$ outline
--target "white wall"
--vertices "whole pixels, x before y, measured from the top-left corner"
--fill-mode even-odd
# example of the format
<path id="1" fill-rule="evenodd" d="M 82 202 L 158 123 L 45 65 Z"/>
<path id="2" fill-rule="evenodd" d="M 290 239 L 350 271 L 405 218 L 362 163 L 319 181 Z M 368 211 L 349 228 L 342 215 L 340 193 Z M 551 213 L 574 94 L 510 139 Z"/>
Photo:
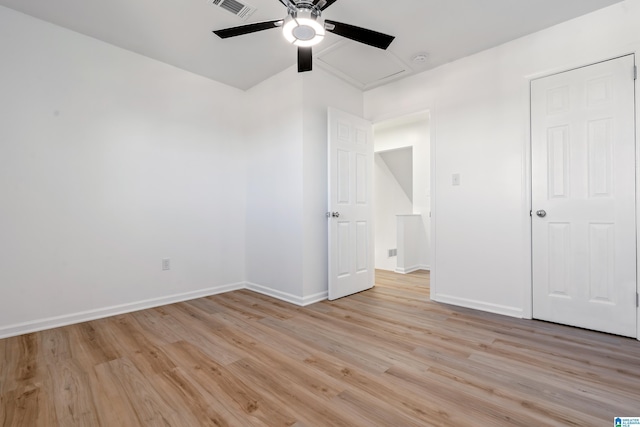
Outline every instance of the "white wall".
<path id="1" fill-rule="evenodd" d="M 331 76 L 318 67 L 311 73 L 299 74 L 294 66 L 261 83 L 248 91 L 250 108 L 248 116 L 251 124 L 247 146 L 248 166 L 247 236 L 247 278 L 250 288 L 297 304 L 308 304 L 327 297 L 327 218 L 327 107 L 332 106 L 361 116 L 363 112 L 362 92 Z"/>
<path id="2" fill-rule="evenodd" d="M 412 147 L 413 153 L 413 201 L 411 209 L 408 213 L 402 204 L 398 204 L 393 214 L 393 207 L 386 203 L 396 199 L 392 194 L 386 194 L 389 187 L 376 179 L 376 185 L 380 182 L 382 188 L 375 188 L 376 195 L 375 206 L 376 230 L 376 266 L 380 268 L 387 269 L 395 259 L 384 260 L 377 255 L 386 256 L 386 248 L 380 248 L 378 242 L 382 244 L 387 242 L 392 238 L 386 233 L 393 232 L 395 237 L 396 214 L 421 214 L 425 233 L 420 242 L 419 264 L 424 268 L 429 268 L 431 263 L 430 243 L 431 179 L 431 165 L 429 113 L 420 112 L 377 123 L 375 127 L 375 151 L 379 152 L 406 147 Z M 384 177 L 378 173 L 378 179 Z"/>
<path id="3" fill-rule="evenodd" d="M 0 193 L 4 197 L 0 216 L 0 337 L 90 319 L 246 286 L 302 305 L 327 296 L 326 166 L 326 110 L 329 105 L 363 116 L 363 93 L 320 70 L 300 76 L 293 67 L 245 93 L 13 11 L 0 6 L 0 57 L 4 58 L 0 73 Z M 171 271 L 161 272 L 161 258 L 171 258 Z"/>
<path id="4" fill-rule="evenodd" d="M 435 249 L 432 276 L 432 296 L 437 300 L 527 318 L 531 313 L 529 210 L 528 82 L 531 77 L 564 70 L 636 51 L 640 44 L 640 0 L 628 0 L 624 2 L 441 67 L 365 93 L 366 118 L 376 121 L 417 111 L 430 110 L 435 173 L 434 193 Z M 461 186 L 454 187 L 451 183 L 452 173 L 461 173 Z"/>
<path id="5" fill-rule="evenodd" d="M 411 214 L 413 210 L 413 205 L 380 155 L 376 153 L 374 161 L 374 190 L 375 268 L 390 271 L 395 271 L 397 266 L 397 257 L 388 257 L 388 249 L 398 249 L 397 214 Z"/>
<path id="6" fill-rule="evenodd" d="M 302 96 L 303 86 L 294 69 L 290 68 L 249 90 L 249 107 L 246 115 L 248 132 L 247 149 L 247 207 L 246 268 L 247 280 L 254 289 L 298 303 L 302 296 L 303 256 L 303 165 Z"/>
<path id="7" fill-rule="evenodd" d="M 397 230 L 398 251 L 396 272 L 407 274 L 419 270 L 424 269 L 422 263 L 421 255 L 424 237 L 425 233 L 424 226 L 421 215 L 412 214 L 414 215 L 401 215 L 397 216 Z"/>
<path id="8" fill-rule="evenodd" d="M 245 178 L 243 138 L 235 119 L 245 97 L 242 92 L 118 48 L 0 7 L 0 197 L 0 337 L 201 295 L 241 286 L 244 280 Z M 161 271 L 161 258 L 171 258 L 171 271 Z"/>

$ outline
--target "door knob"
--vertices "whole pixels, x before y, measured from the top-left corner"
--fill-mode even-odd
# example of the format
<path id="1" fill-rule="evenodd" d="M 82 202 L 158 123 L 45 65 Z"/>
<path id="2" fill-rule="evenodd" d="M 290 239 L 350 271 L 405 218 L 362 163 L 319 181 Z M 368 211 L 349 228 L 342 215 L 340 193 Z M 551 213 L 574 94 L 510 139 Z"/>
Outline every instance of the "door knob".
<path id="1" fill-rule="evenodd" d="M 537 216 L 541 218 L 544 218 L 547 214 L 545 210 L 538 210 L 536 213 Z"/>
<path id="2" fill-rule="evenodd" d="M 336 218 L 340 217 L 340 213 L 338 212 L 327 212 L 326 215 L 329 219 L 331 217 Z"/>

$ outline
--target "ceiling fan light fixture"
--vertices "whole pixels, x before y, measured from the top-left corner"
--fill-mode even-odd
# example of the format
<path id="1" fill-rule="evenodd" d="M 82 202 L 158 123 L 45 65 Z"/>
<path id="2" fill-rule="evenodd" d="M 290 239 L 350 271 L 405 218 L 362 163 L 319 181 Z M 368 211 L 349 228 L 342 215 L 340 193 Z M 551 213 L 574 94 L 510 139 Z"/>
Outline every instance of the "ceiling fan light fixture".
<path id="1" fill-rule="evenodd" d="M 297 17 L 289 16 L 287 17 L 283 26 L 283 34 L 286 40 L 290 43 L 300 47 L 310 47 L 319 43 L 324 39 L 325 33 L 324 25 L 309 14 L 309 16 L 303 16 L 307 14 L 303 11 L 299 11 Z"/>

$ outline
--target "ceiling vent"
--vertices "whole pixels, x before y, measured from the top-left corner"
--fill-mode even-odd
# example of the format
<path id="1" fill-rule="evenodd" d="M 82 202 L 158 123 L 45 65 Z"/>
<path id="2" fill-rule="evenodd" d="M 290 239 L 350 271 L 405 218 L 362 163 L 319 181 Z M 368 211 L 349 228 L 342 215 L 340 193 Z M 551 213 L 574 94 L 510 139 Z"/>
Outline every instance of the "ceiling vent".
<path id="1" fill-rule="evenodd" d="M 210 5 L 221 8 L 237 16 L 243 20 L 247 20 L 258 8 L 240 2 L 236 0 L 206 0 Z"/>

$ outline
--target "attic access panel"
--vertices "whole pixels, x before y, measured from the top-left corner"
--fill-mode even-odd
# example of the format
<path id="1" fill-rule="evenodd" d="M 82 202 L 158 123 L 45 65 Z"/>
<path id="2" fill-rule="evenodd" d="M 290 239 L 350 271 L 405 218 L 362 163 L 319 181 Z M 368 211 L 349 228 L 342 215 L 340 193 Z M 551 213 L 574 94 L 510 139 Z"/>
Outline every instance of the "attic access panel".
<path id="1" fill-rule="evenodd" d="M 383 84 L 401 77 L 410 71 L 409 67 L 404 64 L 388 50 L 382 50 L 358 43 L 348 42 L 340 42 L 321 52 L 317 55 L 316 60 L 319 65 L 341 78 L 361 89 L 368 89 Z"/>

